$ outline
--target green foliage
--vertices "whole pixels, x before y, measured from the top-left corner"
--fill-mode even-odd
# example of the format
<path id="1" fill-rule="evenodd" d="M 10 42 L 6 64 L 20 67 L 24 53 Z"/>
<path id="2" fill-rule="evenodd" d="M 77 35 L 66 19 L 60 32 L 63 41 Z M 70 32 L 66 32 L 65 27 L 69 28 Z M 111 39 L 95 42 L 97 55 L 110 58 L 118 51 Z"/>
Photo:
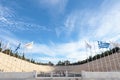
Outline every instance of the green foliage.
<path id="1" fill-rule="evenodd" d="M 17 51 L 14 55 L 14 57 L 18 58 L 18 53 Z"/>
<path id="2" fill-rule="evenodd" d="M 63 61 L 60 61 L 55 65 L 60 66 L 65 66 L 70 65 L 70 61 L 66 60 L 66 61 L 61 62 Z"/>
<path id="3" fill-rule="evenodd" d="M 62 63 L 64 62 L 60 61 L 55 65 L 59 66 L 64 64 Z"/>
<path id="4" fill-rule="evenodd" d="M 11 53 L 11 50 L 9 49 L 7 49 L 2 52 L 8 55 Z"/>
<path id="5" fill-rule="evenodd" d="M 88 60 L 89 62 L 93 60 L 92 56 L 89 56 Z"/>
<path id="6" fill-rule="evenodd" d="M 32 63 L 35 63 L 35 60 L 33 59 L 32 58 L 30 62 Z"/>
<path id="7" fill-rule="evenodd" d="M 116 54 L 120 53 L 120 48 L 118 47 L 116 47 L 112 49 L 104 52 L 102 54 L 98 54 L 92 57 L 90 55 L 89 58 L 84 60 L 80 61 L 70 64 L 71 65 L 78 65 L 83 64 L 88 62 L 93 61 L 97 59 L 99 59 L 105 57 L 109 55 L 115 54 L 116 52 Z"/>
<path id="8" fill-rule="evenodd" d="M 2 48 L 1 45 L 2 47 L 2 43 L 0 41 L 0 48 Z"/>
<path id="9" fill-rule="evenodd" d="M 23 52 L 22 59 L 25 60 L 26 60 L 24 53 Z"/>
<path id="10" fill-rule="evenodd" d="M 53 66 L 54 64 L 50 61 L 49 60 L 48 65 Z"/>
<path id="11" fill-rule="evenodd" d="M 2 48 L 0 48 L 0 52 L 2 52 Z"/>

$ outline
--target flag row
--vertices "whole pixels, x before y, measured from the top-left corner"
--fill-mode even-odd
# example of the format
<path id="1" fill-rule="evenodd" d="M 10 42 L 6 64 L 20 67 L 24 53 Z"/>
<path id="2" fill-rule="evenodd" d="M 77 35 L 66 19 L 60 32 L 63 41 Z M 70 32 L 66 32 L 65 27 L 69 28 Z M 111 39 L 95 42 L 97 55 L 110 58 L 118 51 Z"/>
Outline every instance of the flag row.
<path id="1" fill-rule="evenodd" d="M 97 44 L 99 49 L 104 48 L 110 48 L 111 46 L 114 47 L 120 47 L 120 43 L 114 42 L 109 42 L 97 41 Z M 92 47 L 92 45 L 86 41 L 85 42 L 86 48 L 87 48 L 91 49 Z"/>
<path id="2" fill-rule="evenodd" d="M 33 41 L 28 43 L 27 43 L 23 45 L 20 43 L 18 43 L 18 44 L 14 51 L 15 53 L 18 49 L 22 48 L 20 47 L 22 46 L 27 49 L 32 49 L 33 47 Z M 2 41 L 0 41 L 0 48 L 4 49 L 2 50 L 9 49 L 9 44 L 10 46 L 9 42 L 6 44 L 2 44 Z"/>

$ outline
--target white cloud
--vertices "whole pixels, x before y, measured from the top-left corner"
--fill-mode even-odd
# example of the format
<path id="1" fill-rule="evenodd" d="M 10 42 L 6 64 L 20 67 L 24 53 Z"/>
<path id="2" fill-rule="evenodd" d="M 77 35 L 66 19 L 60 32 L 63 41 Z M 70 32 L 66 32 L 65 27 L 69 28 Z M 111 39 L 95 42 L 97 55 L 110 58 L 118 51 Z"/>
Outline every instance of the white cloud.
<path id="1" fill-rule="evenodd" d="M 58 27 L 59 36 L 58 37 L 63 34 L 67 36 L 67 37 L 71 36 L 74 32 L 78 34 L 74 36 L 77 36 L 78 38 L 82 38 L 82 39 L 90 37 L 89 35 L 93 34 L 89 31 L 93 31 L 93 27 L 89 26 L 88 20 L 89 21 L 91 19 L 92 11 L 90 12 L 87 11 L 89 10 L 82 10 L 84 11 L 80 10 L 76 10 L 74 11 L 73 11 L 69 14 L 68 14 L 66 19 L 63 24 L 64 26 L 61 28 Z"/>
<path id="2" fill-rule="evenodd" d="M 85 59 L 86 59 L 87 55 L 85 54 L 87 53 L 89 57 L 91 54 L 91 53 L 88 49 L 86 52 L 85 43 L 84 41 L 79 41 L 77 42 L 71 42 L 67 43 L 57 44 L 54 43 L 54 45 L 45 45 L 37 43 L 38 44 L 34 44 L 34 46 L 32 50 L 28 51 L 28 53 L 37 53 L 44 54 L 50 57 L 38 57 L 38 59 L 44 61 L 46 60 L 46 62 L 49 61 L 53 61 L 55 63 L 59 61 L 60 60 L 65 61 L 63 60 L 68 60 L 72 62 L 79 61 Z M 93 52 L 92 56 L 93 55 L 97 54 L 99 50 L 95 47 L 98 47 L 96 42 L 95 42 L 96 44 L 94 49 L 94 47 L 93 43 L 94 45 L 93 41 L 91 44 L 93 48 L 92 50 L 91 48 L 92 54 Z M 64 58 L 58 57 L 60 56 L 64 56 Z M 95 48 L 96 50 L 96 51 L 94 50 Z"/>
<path id="3" fill-rule="evenodd" d="M 99 27 L 97 31 L 96 32 L 96 37 L 105 37 L 111 35 L 117 35 L 119 32 L 120 26 L 119 28 L 120 22 L 119 24 L 120 17 L 120 13 L 119 15 L 120 11 L 118 7 L 115 7 L 115 8 L 107 12 L 105 15 L 101 15 L 101 19 L 100 23 L 102 24 L 98 25 Z M 99 17 L 99 19 L 100 19 L 100 18 Z M 97 26 L 97 25 L 96 24 L 96 26 Z"/>
<path id="4" fill-rule="evenodd" d="M 72 62 L 79 61 L 85 59 L 89 56 L 93 56 L 97 54 L 103 52 L 101 51 L 105 51 L 108 49 L 100 50 L 98 47 L 97 41 L 91 42 L 88 43 L 93 47 L 91 49 L 87 49 L 85 46 L 85 42 L 83 41 L 77 41 L 79 42 L 74 42 L 59 44 L 55 44 L 54 42 L 54 45 L 50 45 L 52 46 L 37 44 L 37 46 L 37 48 L 35 47 L 38 52 L 41 53 L 48 55 L 50 57 L 40 57 L 39 60 L 42 60 L 47 62 L 47 60 L 49 61 L 53 61 L 55 63 L 59 61 L 60 60 L 65 61 L 63 60 L 68 60 Z M 60 56 L 65 56 L 62 58 L 58 56 Z M 45 46 L 44 49 L 41 47 Z M 39 49 L 43 49 L 43 51 L 41 50 Z M 40 46 L 38 46 L 38 45 L 42 45 Z"/>
<path id="5" fill-rule="evenodd" d="M 64 13 L 65 8 L 67 4 L 67 1 L 69 0 L 39 0 L 40 4 L 39 5 L 44 7 L 42 8 L 47 8 L 48 10 L 49 12 L 50 10 L 50 14 L 51 12 L 54 17 L 57 13 L 58 14 Z"/>
<path id="6" fill-rule="evenodd" d="M 13 16 L 14 12 L 13 11 L 6 7 L 0 6 L 0 24 L 2 27 L 2 24 L 10 24 L 11 23 L 7 18 L 15 17 Z"/>
<path id="7" fill-rule="evenodd" d="M 37 43 L 33 44 L 33 48 L 30 50 L 25 49 L 27 53 L 29 53 L 33 54 L 33 53 L 46 54 L 47 56 L 51 56 L 54 57 L 55 56 L 55 52 L 50 48 L 52 47 L 42 44 L 35 44 Z"/>
<path id="8" fill-rule="evenodd" d="M 1 29 L 4 30 L 2 29 L 6 30 L 18 32 L 21 31 L 29 31 L 34 32 L 32 31 L 36 32 L 40 30 L 47 31 L 51 31 L 51 29 L 49 29 L 45 26 L 42 26 L 37 24 L 29 23 L 28 21 L 28 23 L 22 20 L 16 20 L 17 17 L 15 17 L 15 12 L 11 9 L 6 7 L 0 6 L 0 31 Z"/>
<path id="9" fill-rule="evenodd" d="M 65 34 L 65 36 L 70 36 L 72 33 L 73 31 L 74 33 L 76 26 L 77 28 L 76 23 L 78 19 L 79 18 L 80 18 L 77 13 L 78 12 L 74 12 L 72 13 L 68 16 L 67 17 L 67 18 L 63 24 L 63 25 L 64 26 L 58 27 L 55 29 L 57 37 L 60 37 L 61 34 Z"/>
<path id="10" fill-rule="evenodd" d="M 74 15 L 71 14 L 67 19 L 65 23 L 64 24 L 64 25 L 67 30 L 67 34 L 68 36 L 71 35 L 71 34 L 74 30 L 76 26 L 76 22 L 78 18 L 78 16 Z"/>
<path id="11" fill-rule="evenodd" d="M 72 58 L 63 58 L 51 57 L 37 57 L 36 60 L 38 61 L 45 62 L 45 63 L 49 61 L 53 62 L 53 63 L 57 64 L 58 61 L 62 61 L 69 60 L 71 62 L 75 60 Z"/>
<path id="12" fill-rule="evenodd" d="M 61 3 L 61 0 L 50 0 L 52 1 L 48 0 L 43 0 L 45 1 L 40 1 L 41 3 L 46 4 L 53 5 L 53 6 L 58 4 Z"/>
<path id="13" fill-rule="evenodd" d="M 114 37 L 109 40 L 111 41 L 116 41 L 120 40 L 120 34 L 119 34 Z"/>
<path id="14" fill-rule="evenodd" d="M 31 23 L 27 23 L 23 21 L 13 21 L 15 20 L 9 21 L 9 20 L 5 18 L 1 18 L 0 20 L 2 20 L 2 22 L 0 24 L 0 29 L 8 30 L 11 31 L 15 32 L 19 32 L 22 31 L 20 32 L 25 31 L 37 32 L 41 30 L 42 31 L 52 31 L 52 30 L 47 28 L 47 27 L 35 24 Z"/>
<path id="15" fill-rule="evenodd" d="M 67 58 L 69 58 L 73 60 L 72 62 L 75 62 L 83 60 L 87 58 L 89 56 L 86 55 L 86 51 L 76 51 L 78 52 L 73 52 L 68 55 L 67 54 Z M 70 61 L 71 61 L 71 60 L 70 59 Z"/>
<path id="16" fill-rule="evenodd" d="M 48 45 L 40 44 L 38 43 L 38 44 L 34 44 L 33 49 L 32 50 L 30 52 L 32 51 L 32 52 L 36 52 L 36 53 L 43 53 L 43 54 L 47 54 L 47 55 L 52 56 L 52 57 L 57 55 L 68 55 L 73 52 L 79 51 L 81 48 L 84 48 L 84 43 L 82 41 L 81 42 L 70 42 L 70 43 L 56 44 L 54 43 L 54 45 L 49 45 L 49 46 Z M 32 50 L 33 50 L 33 51 Z"/>
<path id="17" fill-rule="evenodd" d="M 119 15 L 120 11 L 120 1 L 116 0 L 117 1 L 110 1 L 108 0 L 104 2 L 103 3 L 101 6 L 101 10 L 95 13 L 95 15 L 91 15 L 93 16 L 89 19 L 88 18 L 89 22 L 89 25 L 94 26 L 96 27 L 94 32 L 93 32 L 95 35 L 94 34 L 95 38 L 103 40 L 108 40 L 106 41 L 112 40 L 116 40 L 114 41 L 119 40 L 120 40 L 119 36 L 119 32 L 120 26 L 119 28 L 120 22 L 119 24 L 120 18 L 120 13 Z M 117 38 L 113 36 L 118 36 Z M 113 39 L 114 38 L 116 39 Z"/>
<path id="18" fill-rule="evenodd" d="M 62 34 L 65 30 L 66 31 L 64 27 L 57 27 L 56 29 L 55 27 L 55 32 L 58 38 L 61 36 L 61 32 Z"/>
<path id="19" fill-rule="evenodd" d="M 86 36 L 88 40 L 92 39 L 93 40 L 107 40 L 107 41 L 112 38 L 114 38 L 114 36 L 119 36 L 120 24 L 120 1 L 116 0 L 118 1 L 111 1 L 107 0 L 105 1 L 100 5 L 102 6 L 99 6 L 98 10 L 91 10 L 91 11 L 87 9 L 83 10 L 79 10 L 71 12 L 68 16 L 64 24 L 66 25 L 61 29 L 59 29 L 59 37 L 62 34 L 69 34 L 68 36 L 74 33 L 74 32 L 78 32 L 78 35 L 75 35 L 80 39 L 86 38 Z M 115 39 L 120 40 L 120 38 L 118 37 Z"/>
<path id="20" fill-rule="evenodd" d="M 0 6 L 0 18 L 1 16 L 4 17 L 10 17 L 8 18 L 13 17 L 14 17 L 15 14 L 13 10 L 9 9 L 8 7 Z"/>

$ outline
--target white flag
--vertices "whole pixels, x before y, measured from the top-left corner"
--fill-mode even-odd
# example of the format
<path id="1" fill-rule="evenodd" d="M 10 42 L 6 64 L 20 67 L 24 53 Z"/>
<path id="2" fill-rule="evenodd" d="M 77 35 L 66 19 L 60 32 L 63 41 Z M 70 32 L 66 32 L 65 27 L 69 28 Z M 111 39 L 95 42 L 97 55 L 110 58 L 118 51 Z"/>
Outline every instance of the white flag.
<path id="1" fill-rule="evenodd" d="M 111 46 L 114 47 L 120 47 L 120 43 L 114 42 L 110 42 Z"/>
<path id="2" fill-rule="evenodd" d="M 86 48 L 87 48 L 91 49 L 92 47 L 89 43 L 85 41 Z"/>
<path id="3" fill-rule="evenodd" d="M 7 50 L 5 49 L 9 49 L 9 41 L 7 44 L 3 44 L 2 51 Z"/>
<path id="4" fill-rule="evenodd" d="M 30 49 L 34 48 L 33 47 L 33 40 L 32 42 L 25 44 L 25 48 Z"/>
<path id="5" fill-rule="evenodd" d="M 4 48 L 4 50 L 9 48 L 9 42 L 4 46 L 3 50 Z"/>

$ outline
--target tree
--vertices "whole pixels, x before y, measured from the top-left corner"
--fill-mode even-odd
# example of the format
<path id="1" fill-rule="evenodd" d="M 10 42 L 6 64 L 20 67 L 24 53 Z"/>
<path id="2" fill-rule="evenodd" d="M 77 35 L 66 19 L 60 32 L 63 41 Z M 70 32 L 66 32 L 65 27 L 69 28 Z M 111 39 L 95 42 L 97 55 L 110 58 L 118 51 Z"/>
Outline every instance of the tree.
<path id="1" fill-rule="evenodd" d="M 31 59 L 31 63 L 35 63 L 35 60 Z"/>
<path id="2" fill-rule="evenodd" d="M 89 55 L 89 57 L 88 61 L 92 61 L 93 60 L 91 55 L 90 57 Z"/>
<path id="3" fill-rule="evenodd" d="M 14 56 L 17 58 L 18 58 L 18 52 L 16 52 Z"/>
<path id="4" fill-rule="evenodd" d="M 25 60 L 25 56 L 23 52 L 22 59 Z"/>
<path id="5" fill-rule="evenodd" d="M 11 50 L 9 49 L 7 49 L 2 52 L 9 55 L 11 52 Z"/>
<path id="6" fill-rule="evenodd" d="M 54 64 L 50 61 L 49 60 L 48 65 L 53 66 Z"/>
<path id="7" fill-rule="evenodd" d="M 2 48 L 0 48 L 0 52 L 2 52 Z"/>
<path id="8" fill-rule="evenodd" d="M 0 48 L 2 48 L 1 45 L 2 47 L 2 42 L 0 42 Z"/>
<path id="9" fill-rule="evenodd" d="M 63 62 L 59 61 L 58 62 L 56 65 L 59 66 L 63 64 Z"/>
<path id="10" fill-rule="evenodd" d="M 2 50 L 2 42 L 0 42 L 0 53 Z"/>

